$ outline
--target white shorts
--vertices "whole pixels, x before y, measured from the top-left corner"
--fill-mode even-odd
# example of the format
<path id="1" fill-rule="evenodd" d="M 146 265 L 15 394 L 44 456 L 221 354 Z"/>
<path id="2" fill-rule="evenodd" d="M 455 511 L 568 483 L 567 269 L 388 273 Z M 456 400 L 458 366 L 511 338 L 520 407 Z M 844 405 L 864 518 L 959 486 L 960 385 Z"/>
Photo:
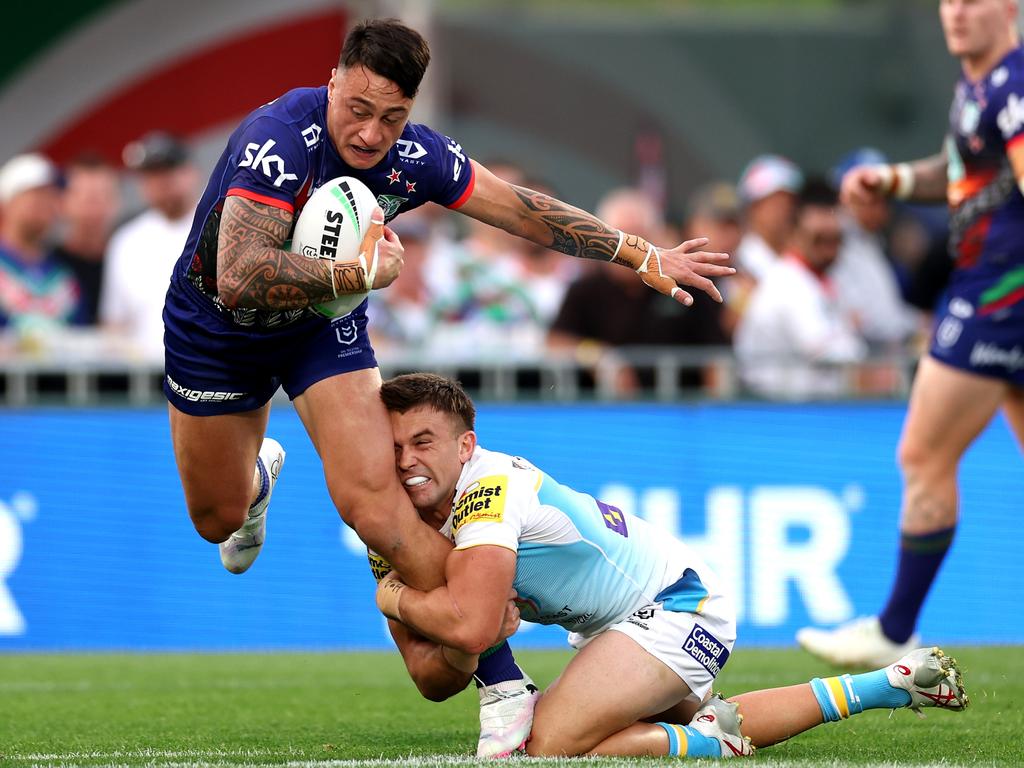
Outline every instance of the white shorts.
<path id="1" fill-rule="evenodd" d="M 731 654 L 736 638 L 735 611 L 731 600 L 719 594 L 708 599 L 699 614 L 666 610 L 659 604 L 653 604 L 639 610 L 603 631 L 618 631 L 630 637 L 646 651 L 672 669 L 690 689 L 691 693 L 685 700 L 699 703 L 710 692 L 712 684 Z M 580 649 L 602 633 L 585 637 L 577 633 L 569 633 L 568 641 L 573 648 Z"/>

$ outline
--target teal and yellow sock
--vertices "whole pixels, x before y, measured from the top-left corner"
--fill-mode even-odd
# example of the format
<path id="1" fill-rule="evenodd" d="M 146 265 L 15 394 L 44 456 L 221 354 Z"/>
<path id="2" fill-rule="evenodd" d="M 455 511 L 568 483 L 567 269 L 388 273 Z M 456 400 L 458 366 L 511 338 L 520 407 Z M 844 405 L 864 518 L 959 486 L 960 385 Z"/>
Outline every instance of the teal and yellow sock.
<path id="1" fill-rule="evenodd" d="M 668 735 L 669 747 L 668 756 L 721 758 L 721 747 L 718 740 L 703 734 L 691 727 L 668 723 L 659 722 L 655 724 L 663 728 Z"/>
<path id="2" fill-rule="evenodd" d="M 894 687 L 889 683 L 885 669 L 857 675 L 845 674 L 841 676 L 822 679 L 816 678 L 809 682 L 821 710 L 825 722 L 837 721 L 866 710 L 879 708 L 890 709 L 907 706 L 911 702 L 910 692 Z"/>

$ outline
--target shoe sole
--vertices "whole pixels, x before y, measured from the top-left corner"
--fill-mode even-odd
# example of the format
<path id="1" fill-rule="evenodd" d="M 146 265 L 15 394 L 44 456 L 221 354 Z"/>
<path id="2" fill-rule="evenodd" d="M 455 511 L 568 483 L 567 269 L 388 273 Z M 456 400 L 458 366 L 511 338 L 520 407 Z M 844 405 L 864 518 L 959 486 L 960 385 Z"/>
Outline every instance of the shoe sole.
<path id="1" fill-rule="evenodd" d="M 933 652 L 939 663 L 940 669 L 945 675 L 945 682 L 957 690 L 957 698 L 961 705 L 960 707 L 940 707 L 954 711 L 964 711 L 970 704 L 970 698 L 965 688 L 959 663 L 954 657 L 949 656 L 940 648 L 934 647 Z"/>

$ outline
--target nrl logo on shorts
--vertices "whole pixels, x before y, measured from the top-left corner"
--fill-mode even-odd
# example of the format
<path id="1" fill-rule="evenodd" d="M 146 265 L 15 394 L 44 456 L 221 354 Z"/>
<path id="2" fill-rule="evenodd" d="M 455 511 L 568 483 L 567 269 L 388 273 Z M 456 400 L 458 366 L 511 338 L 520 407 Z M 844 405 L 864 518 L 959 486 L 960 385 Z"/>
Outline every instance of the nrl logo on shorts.
<path id="1" fill-rule="evenodd" d="M 389 220 L 395 216 L 402 204 L 408 201 L 409 198 L 392 195 L 382 194 L 377 197 L 377 202 L 383 210 L 385 219 Z"/>

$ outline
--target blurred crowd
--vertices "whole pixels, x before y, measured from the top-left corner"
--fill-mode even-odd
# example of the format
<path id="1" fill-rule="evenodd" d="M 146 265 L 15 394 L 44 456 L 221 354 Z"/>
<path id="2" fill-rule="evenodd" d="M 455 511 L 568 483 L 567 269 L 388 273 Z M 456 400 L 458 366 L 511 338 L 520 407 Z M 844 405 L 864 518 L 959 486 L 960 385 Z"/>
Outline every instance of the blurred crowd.
<path id="1" fill-rule="evenodd" d="M 718 180 L 701 187 L 676 211 L 647 185 L 608 191 L 595 212 L 608 224 L 667 247 L 698 236 L 710 238 L 705 250 L 728 252 L 738 273 L 718 282 L 726 301 L 719 305 L 698 291 L 689 309 L 654 292 L 621 267 L 569 258 L 430 205 L 401 215 L 391 225 L 405 245 L 405 269 L 392 287 L 375 294 L 370 304 L 371 335 L 382 361 L 410 358 L 449 365 L 568 360 L 606 390 L 625 398 L 652 384 L 658 354 L 697 352 L 678 385 L 711 388 L 722 372 L 712 362 L 715 351 L 734 361 L 745 392 L 762 397 L 795 399 L 892 392 L 902 362 L 926 334 L 928 315 L 948 272 L 943 215 L 887 203 L 852 209 L 840 204 L 836 192 L 843 173 L 859 164 L 886 161 L 876 150 L 861 149 L 843 158 L 826 175 L 808 175 L 786 158 L 772 154 L 754 158 L 736 181 Z M 53 355 L 61 340 L 102 339 L 101 356 L 155 364 L 162 362 L 162 303 L 171 270 L 185 243 L 203 179 L 181 140 L 158 131 L 124 147 L 123 168 L 86 154 L 59 169 L 41 154 L 21 154 L 0 166 L 0 358 Z M 548 181 L 505 159 L 483 163 L 509 182 L 558 195 Z M 129 182 L 143 210 L 126 213 L 123 194 Z"/>
<path id="2" fill-rule="evenodd" d="M 162 363 L 162 304 L 173 265 L 182 252 L 198 198 L 201 178 L 183 143 L 167 133 L 153 133 L 125 147 L 122 170 L 98 155 L 84 154 L 60 169 L 42 154 L 29 153 L 13 157 L 0 168 L 0 359 L 17 356 L 68 358 L 68 349 L 77 349 L 76 357 Z M 126 215 L 123 196 L 124 174 L 130 175 L 143 210 Z"/>

